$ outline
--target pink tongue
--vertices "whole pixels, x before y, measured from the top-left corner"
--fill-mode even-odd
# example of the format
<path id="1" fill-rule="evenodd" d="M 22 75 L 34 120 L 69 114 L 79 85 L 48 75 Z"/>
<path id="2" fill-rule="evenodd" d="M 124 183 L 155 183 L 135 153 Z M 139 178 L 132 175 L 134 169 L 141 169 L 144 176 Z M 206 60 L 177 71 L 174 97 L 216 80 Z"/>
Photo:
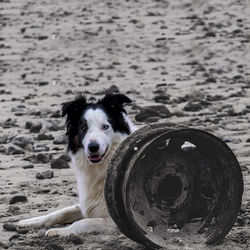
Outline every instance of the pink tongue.
<path id="1" fill-rule="evenodd" d="M 93 160 L 98 160 L 102 157 L 99 155 L 97 156 L 91 156 L 90 159 Z"/>

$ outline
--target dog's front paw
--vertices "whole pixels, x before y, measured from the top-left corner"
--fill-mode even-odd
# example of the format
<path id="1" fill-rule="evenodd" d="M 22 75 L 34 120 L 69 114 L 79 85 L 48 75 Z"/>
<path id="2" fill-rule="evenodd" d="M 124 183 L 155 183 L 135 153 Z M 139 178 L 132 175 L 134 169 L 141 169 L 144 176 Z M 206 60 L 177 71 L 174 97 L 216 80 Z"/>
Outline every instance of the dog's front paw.
<path id="1" fill-rule="evenodd" d="M 20 227 L 29 227 L 38 228 L 44 226 L 45 222 L 44 224 L 44 218 L 42 217 L 35 217 L 35 218 L 20 220 L 17 225 Z"/>
<path id="2" fill-rule="evenodd" d="M 53 228 L 49 230 L 45 233 L 45 236 L 67 236 L 71 234 L 73 233 L 71 232 L 65 228 L 61 228 L 55 229 L 57 228 Z"/>

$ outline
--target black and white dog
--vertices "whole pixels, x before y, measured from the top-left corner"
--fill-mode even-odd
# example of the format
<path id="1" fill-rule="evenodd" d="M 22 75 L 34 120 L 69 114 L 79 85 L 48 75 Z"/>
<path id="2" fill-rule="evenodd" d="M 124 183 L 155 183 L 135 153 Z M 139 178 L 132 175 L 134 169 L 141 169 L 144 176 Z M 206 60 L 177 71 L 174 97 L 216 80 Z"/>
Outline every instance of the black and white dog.
<path id="1" fill-rule="evenodd" d="M 72 159 L 72 164 L 74 168 L 77 181 L 79 204 L 68 207 L 51 213 L 47 215 L 19 221 L 18 225 L 21 227 L 46 227 L 59 226 L 68 223 L 74 223 L 69 226 L 61 228 L 53 228 L 47 231 L 45 235 L 52 236 L 63 236 L 71 234 L 77 234 L 94 231 L 105 232 L 115 230 L 116 226 L 110 217 L 106 207 L 104 196 L 104 184 L 106 171 L 112 156 L 123 139 L 137 129 L 127 115 L 123 105 L 132 101 L 124 94 L 106 94 L 104 98 L 95 103 L 87 103 L 85 97 L 81 96 L 72 101 L 63 104 L 62 112 L 62 116 L 67 115 L 67 126 L 68 152 Z"/>

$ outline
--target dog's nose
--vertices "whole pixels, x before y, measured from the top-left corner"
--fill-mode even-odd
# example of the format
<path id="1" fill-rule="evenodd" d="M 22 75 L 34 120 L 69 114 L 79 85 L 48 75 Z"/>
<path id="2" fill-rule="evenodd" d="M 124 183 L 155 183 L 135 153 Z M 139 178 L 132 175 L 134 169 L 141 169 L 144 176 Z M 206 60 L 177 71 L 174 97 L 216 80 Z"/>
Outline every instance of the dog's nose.
<path id="1" fill-rule="evenodd" d="M 92 153 L 94 153 L 98 151 L 99 149 L 99 144 L 95 142 L 90 142 L 90 144 L 88 146 L 89 151 Z"/>

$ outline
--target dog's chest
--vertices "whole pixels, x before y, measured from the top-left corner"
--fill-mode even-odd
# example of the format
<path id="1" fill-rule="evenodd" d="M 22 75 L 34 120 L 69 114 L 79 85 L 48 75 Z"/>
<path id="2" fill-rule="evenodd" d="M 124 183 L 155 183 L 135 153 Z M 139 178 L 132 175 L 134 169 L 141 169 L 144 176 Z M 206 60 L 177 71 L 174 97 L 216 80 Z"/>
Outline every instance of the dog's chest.
<path id="1" fill-rule="evenodd" d="M 84 156 L 84 154 L 81 150 L 72 157 L 72 161 L 76 176 L 77 182 L 77 187 L 79 200 L 79 204 L 81 208 L 82 213 L 85 218 L 94 217 L 107 217 L 108 214 L 104 197 L 104 186 L 106 171 L 108 162 L 106 159 L 100 166 L 90 166 Z"/>
<path id="2" fill-rule="evenodd" d="M 105 217 L 107 216 L 107 212 L 106 205 L 104 197 L 104 186 L 105 174 L 102 175 L 100 172 L 95 174 L 97 175 L 95 176 L 85 176 L 87 175 L 82 173 L 77 176 L 77 184 L 79 199 L 79 201 L 82 213 L 84 217 Z"/>

